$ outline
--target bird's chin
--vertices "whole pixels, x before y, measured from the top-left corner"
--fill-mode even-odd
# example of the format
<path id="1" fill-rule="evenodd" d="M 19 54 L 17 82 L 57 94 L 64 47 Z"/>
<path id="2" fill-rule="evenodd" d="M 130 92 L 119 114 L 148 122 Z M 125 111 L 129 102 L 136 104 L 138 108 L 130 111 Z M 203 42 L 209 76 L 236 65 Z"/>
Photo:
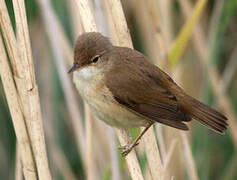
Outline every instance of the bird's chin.
<path id="1" fill-rule="evenodd" d="M 98 68 L 94 66 L 86 66 L 88 67 L 83 67 L 75 71 L 74 74 L 79 77 L 85 79 L 89 79 L 93 78 L 99 74 L 100 72 Z"/>

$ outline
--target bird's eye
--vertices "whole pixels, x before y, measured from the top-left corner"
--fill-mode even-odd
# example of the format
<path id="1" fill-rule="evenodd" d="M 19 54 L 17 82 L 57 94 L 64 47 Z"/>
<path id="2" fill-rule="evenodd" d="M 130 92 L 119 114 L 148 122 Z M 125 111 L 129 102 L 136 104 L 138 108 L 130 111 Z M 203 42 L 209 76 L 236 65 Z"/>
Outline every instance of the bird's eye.
<path id="1" fill-rule="evenodd" d="M 96 63 L 99 59 L 99 56 L 97 56 L 92 59 L 92 63 Z"/>

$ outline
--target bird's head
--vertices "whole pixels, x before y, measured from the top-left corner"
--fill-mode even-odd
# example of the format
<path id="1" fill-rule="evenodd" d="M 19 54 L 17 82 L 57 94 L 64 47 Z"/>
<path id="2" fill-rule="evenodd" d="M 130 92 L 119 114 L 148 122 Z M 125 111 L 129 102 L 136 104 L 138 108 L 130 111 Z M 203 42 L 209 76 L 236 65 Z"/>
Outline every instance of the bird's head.
<path id="1" fill-rule="evenodd" d="M 69 71 L 69 73 L 80 69 L 85 67 L 92 66 L 98 66 L 101 62 L 100 63 L 101 58 L 100 57 L 107 52 L 112 48 L 112 45 L 108 38 L 96 32 L 88 32 L 90 33 L 85 33 L 79 36 L 76 42 L 74 52 L 74 63 L 72 67 Z"/>

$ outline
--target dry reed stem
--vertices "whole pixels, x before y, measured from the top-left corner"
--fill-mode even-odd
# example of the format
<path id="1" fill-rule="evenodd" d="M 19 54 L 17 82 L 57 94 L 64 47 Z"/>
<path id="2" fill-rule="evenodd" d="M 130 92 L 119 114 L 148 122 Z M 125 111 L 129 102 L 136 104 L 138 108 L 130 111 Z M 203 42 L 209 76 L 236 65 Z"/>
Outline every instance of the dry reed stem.
<path id="1" fill-rule="evenodd" d="M 144 173 L 144 179 L 147 180 L 153 180 L 153 178 L 152 178 L 150 170 L 148 166 L 147 165 Z"/>
<path id="2" fill-rule="evenodd" d="M 107 0 L 103 0 L 103 4 L 105 9 L 105 14 L 107 22 L 109 28 L 108 28 L 109 30 L 110 38 L 113 44 L 116 44 L 119 40 L 118 41 L 118 36 L 116 31 L 115 26 L 113 22 L 113 19 L 111 15 L 112 13 L 109 5 Z"/>
<path id="3" fill-rule="evenodd" d="M 153 38 L 158 38 L 159 40 L 159 30 L 154 27 L 153 23 L 151 20 L 151 16 L 149 12 L 151 11 L 154 12 L 148 8 L 150 8 L 150 4 L 147 3 L 150 1 L 142 1 L 138 3 L 135 1 L 128 1 L 130 2 L 125 2 L 127 3 L 123 6 L 129 6 L 128 11 L 135 15 L 136 22 L 136 28 L 139 29 L 139 35 L 142 40 L 142 47 L 144 47 L 144 49 L 147 55 L 148 55 L 148 59 L 154 63 L 158 64 L 159 62 L 156 60 L 158 59 L 162 59 L 160 58 L 161 56 L 160 51 L 159 51 L 156 49 L 160 47 L 160 44 Z"/>
<path id="4" fill-rule="evenodd" d="M 132 40 L 130 35 L 129 30 L 127 26 L 127 24 L 122 7 L 120 0 L 109 0 L 107 1 L 110 9 L 111 14 L 110 14 L 113 20 L 115 30 L 117 34 L 118 38 L 118 42 L 116 42 L 116 46 L 117 45 L 124 47 L 128 47 L 133 48 Z"/>
<path id="5" fill-rule="evenodd" d="M 142 174 L 137 158 L 135 151 L 136 150 L 133 150 L 125 157 L 130 174 L 132 179 L 135 180 L 142 180 L 144 179 L 142 175 Z M 127 131 L 119 129 L 116 129 L 117 133 L 121 146 L 126 145 L 130 142 L 130 138 Z"/>
<path id="6" fill-rule="evenodd" d="M 160 27 L 158 16 L 158 11 L 156 7 L 157 6 L 156 4 L 161 1 L 154 2 L 156 1 L 154 0 L 151 0 L 147 1 L 149 9 L 150 15 L 152 19 L 153 24 L 155 31 L 154 35 L 156 44 L 157 44 L 160 50 L 159 53 L 159 61 L 160 62 L 156 61 L 155 60 L 156 64 L 160 65 L 162 61 L 160 60 L 164 60 L 165 52 L 167 52 L 167 48 L 171 45 L 167 44 L 164 44 L 164 37 L 166 36 L 167 39 L 171 39 L 171 34 L 172 36 L 171 29 L 170 17 L 171 18 L 170 8 L 171 10 L 170 5 L 171 4 L 169 0 L 162 2 L 166 2 L 166 7 L 165 11 L 167 16 L 165 16 L 166 20 L 168 20 L 170 21 L 165 24 L 167 28 L 167 33 L 164 33 L 164 26 L 162 27 Z M 170 42 L 169 40 L 165 42 Z M 157 50 L 157 45 L 156 47 L 156 52 Z M 160 3 L 163 4 L 165 3 Z M 156 59 L 157 60 L 157 56 Z"/>
<path id="7" fill-rule="evenodd" d="M 47 157 L 44 136 L 39 98 L 37 85 L 34 79 L 31 79 L 34 77 L 32 65 L 33 64 L 31 54 L 29 54 L 30 49 L 30 44 L 25 46 L 26 55 L 28 59 L 23 60 L 23 56 L 22 51 L 19 51 L 19 45 L 16 40 L 11 24 L 8 14 L 5 2 L 1 0 L 1 26 L 6 45 L 14 72 L 14 76 L 15 80 L 19 93 L 21 101 L 21 105 L 23 108 L 24 115 L 31 142 L 33 149 L 33 153 L 36 162 L 39 179 L 51 179 L 50 171 L 49 170 Z M 27 31 L 27 23 L 23 7 L 24 7 L 24 0 L 20 0 L 14 5 L 16 10 L 15 14 L 20 16 L 17 23 L 17 27 L 21 26 L 19 30 L 23 30 L 24 43 L 29 43 L 26 36 L 28 36 Z"/>
<path id="8" fill-rule="evenodd" d="M 74 0 L 70 0 L 69 3 L 70 12 L 70 16 L 72 23 L 73 37 L 75 40 L 78 36 L 78 35 L 83 33 L 84 31 L 82 24 L 81 25 L 80 12 L 78 10 L 76 3 L 76 1 Z"/>
<path id="9" fill-rule="evenodd" d="M 94 0 L 94 15 L 98 31 L 107 36 L 108 34 L 108 30 L 107 21 L 106 23 L 105 18 L 102 6 L 104 5 L 102 5 L 103 1 L 101 0 Z"/>
<path id="10" fill-rule="evenodd" d="M 112 180 L 119 180 L 120 178 L 119 166 L 119 162 L 117 154 L 116 143 L 116 139 L 114 131 L 111 127 L 108 127 L 107 130 L 109 140 L 110 150 L 111 156 L 110 154 L 111 159 L 111 163 L 112 175 Z"/>
<path id="11" fill-rule="evenodd" d="M 123 11 L 121 3 L 119 0 L 108 0 L 108 3 L 110 7 L 112 13 L 111 14 L 117 34 L 119 38 L 117 45 L 122 46 L 133 48 L 132 42 Z M 152 175 L 152 177 L 156 179 L 157 178 L 163 179 L 164 175 L 162 164 L 160 159 L 159 152 L 156 141 L 153 129 L 150 129 L 147 135 L 144 136 L 143 139 L 146 142 L 153 142 L 151 143 L 146 143 L 146 154 L 148 159 L 148 163 L 150 167 Z"/>
<path id="12" fill-rule="evenodd" d="M 171 161 L 171 158 L 173 154 L 175 147 L 177 144 L 177 139 L 173 139 L 171 143 L 170 144 L 169 150 L 168 150 L 166 158 L 164 160 L 164 164 L 163 162 L 164 166 L 164 170 L 166 170 L 168 166 Z"/>
<path id="13" fill-rule="evenodd" d="M 16 142 L 16 151 L 15 155 L 16 153 L 15 158 L 15 180 L 23 180 L 22 167 L 21 157 L 21 153 L 20 151 L 18 142 Z"/>
<path id="14" fill-rule="evenodd" d="M 237 130 L 237 124 L 235 120 L 236 117 L 232 109 L 229 101 L 227 96 L 224 92 L 224 90 L 223 83 L 217 70 L 216 67 L 212 66 L 208 63 L 208 57 L 207 44 L 205 41 L 205 37 L 203 32 L 199 25 L 195 28 L 194 35 L 193 34 L 195 48 L 196 48 L 201 56 L 200 61 L 202 63 L 203 67 L 207 67 L 208 78 L 209 76 L 213 89 L 213 90 L 217 98 L 217 101 L 221 109 L 224 111 L 228 118 L 229 125 L 230 131 L 232 135 L 235 147 L 237 148 L 237 133 L 236 128 Z M 183 8 L 185 16 L 188 18 L 192 10 L 191 4 L 186 0 L 180 0 L 180 3 Z"/>
<path id="15" fill-rule="evenodd" d="M 166 149 L 163 133 L 163 127 L 159 124 L 158 123 L 154 126 L 157 126 L 155 127 L 158 139 L 158 143 L 161 155 L 161 158 L 164 165 L 164 158 L 165 160 L 167 155 L 166 150 Z"/>
<path id="16" fill-rule="evenodd" d="M 82 23 L 85 30 L 85 31 L 89 32 L 93 31 L 97 31 L 95 21 L 91 12 L 89 6 L 88 2 L 85 0 L 79 0 L 81 1 L 76 1 L 78 5 L 79 10 L 81 17 Z M 141 172 L 140 167 L 137 160 L 135 152 L 136 151 L 132 151 L 126 158 L 126 159 L 131 176 L 134 179 L 143 179 Z M 117 133 L 118 134 L 121 145 L 127 144 L 129 141 L 129 137 L 126 131 L 118 130 Z M 122 43 L 126 40 L 124 39 L 120 42 Z M 121 17 L 120 13 L 122 12 L 121 10 L 118 15 Z M 123 24 L 119 24 L 122 26 L 124 26 L 124 22 Z M 122 10 L 121 7 L 119 8 Z M 123 15 L 122 17 L 124 18 Z M 128 37 L 130 37 L 129 35 Z"/>
<path id="17" fill-rule="evenodd" d="M 167 50 L 171 48 L 173 38 L 173 34 L 172 29 L 173 31 L 172 24 L 172 15 L 171 10 L 172 12 L 171 3 L 173 1 L 169 0 L 160 0 L 156 2 L 159 4 L 160 18 L 159 17 L 160 22 L 159 25 L 161 32 L 162 37 L 163 35 L 163 41 L 161 43 L 163 44 L 164 50 Z M 155 20 L 153 16 L 153 22 Z M 155 14 L 152 15 L 154 16 Z"/>
<path id="18" fill-rule="evenodd" d="M 63 59 L 63 52 L 61 51 L 60 42 L 58 38 L 61 35 L 63 35 L 62 40 L 64 41 L 64 45 L 68 48 L 68 51 L 71 51 L 68 46 L 69 46 L 66 38 L 63 34 L 62 28 L 59 25 L 59 21 L 58 23 L 57 19 L 53 13 L 52 8 L 49 1 L 47 0 L 40 0 L 38 2 L 43 13 L 42 14 L 45 26 L 46 31 L 48 35 L 48 37 L 51 43 L 52 49 L 54 53 L 55 57 L 55 61 L 58 71 L 59 76 L 61 81 L 64 94 L 65 94 L 66 104 L 72 121 L 74 134 L 76 135 L 76 140 L 78 149 L 82 155 L 82 159 L 84 159 L 85 142 L 85 138 L 83 126 L 82 121 L 80 118 L 82 116 L 79 110 L 79 106 L 76 100 L 76 96 L 73 90 L 71 82 L 69 77 L 67 73 L 66 66 Z M 58 27 L 60 28 L 59 29 L 55 28 L 50 28 L 52 27 Z M 59 30 L 60 29 L 61 29 L 61 34 Z M 71 58 L 72 60 L 72 55 Z"/>
<path id="19" fill-rule="evenodd" d="M 186 163 L 184 164 L 186 164 L 187 172 L 191 180 L 198 180 L 198 177 L 194 161 L 190 147 L 189 143 L 188 142 L 188 138 L 186 133 L 182 132 L 181 134 L 183 145 L 184 155 L 186 159 Z"/>
<path id="20" fill-rule="evenodd" d="M 26 72 L 25 73 L 26 82 L 28 83 L 27 89 L 32 89 L 34 86 L 35 78 L 33 60 L 32 62 L 32 57 L 30 41 L 28 27 L 25 9 L 25 5 L 24 0 L 12 0 L 13 4 L 15 17 L 16 25 L 16 37 L 19 49 L 20 55 L 21 55 L 21 59 L 23 62 L 22 64 Z"/>
<path id="21" fill-rule="evenodd" d="M 85 104 L 85 112 L 87 115 L 86 117 L 85 115 L 86 129 L 86 155 L 85 153 L 86 161 L 87 177 L 88 180 L 94 180 L 95 178 L 97 179 L 98 177 L 95 177 L 94 170 L 93 156 L 92 143 L 92 128 L 91 115 L 89 110 L 89 106 Z"/>
<path id="22" fill-rule="evenodd" d="M 8 62 L 7 56 L 5 52 L 5 49 L 3 44 L 2 37 L 0 37 L 0 72 L 3 86 L 8 104 L 14 127 L 20 152 L 21 154 L 21 158 L 23 167 L 22 167 L 25 179 L 28 180 L 32 180 L 37 179 L 37 175 L 31 150 L 30 142 L 24 120 L 24 118 L 19 102 L 18 94 L 15 85 L 10 68 Z M 2 13 L 2 8 L 1 11 Z"/>
<path id="23" fill-rule="evenodd" d="M 97 30 L 96 25 L 92 12 L 91 13 L 89 2 L 86 0 L 76 0 L 77 5 L 79 10 L 82 23 L 83 26 L 85 31 L 88 32 L 96 32 Z"/>
<path id="24" fill-rule="evenodd" d="M 144 135 L 143 140 L 145 144 L 145 149 L 147 156 L 148 163 L 151 173 L 151 177 L 152 175 L 153 179 L 161 180 L 165 179 L 164 175 L 165 176 L 163 167 L 161 163 L 161 160 L 157 145 L 155 135 L 153 129 L 153 127 L 151 127 Z"/>

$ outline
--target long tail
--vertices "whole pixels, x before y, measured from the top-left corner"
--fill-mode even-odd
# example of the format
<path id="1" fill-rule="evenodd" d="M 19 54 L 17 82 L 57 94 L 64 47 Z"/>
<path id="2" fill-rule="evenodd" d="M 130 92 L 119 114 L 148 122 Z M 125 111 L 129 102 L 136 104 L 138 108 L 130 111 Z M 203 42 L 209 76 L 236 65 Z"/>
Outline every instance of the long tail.
<path id="1" fill-rule="evenodd" d="M 187 95 L 186 94 L 185 103 L 191 105 L 187 108 L 184 110 L 196 120 L 200 122 L 202 124 L 206 126 L 212 130 L 218 133 L 223 134 L 226 130 L 228 125 L 226 121 L 227 121 L 227 118 L 223 115 L 217 111 L 211 108 L 197 100 Z"/>

